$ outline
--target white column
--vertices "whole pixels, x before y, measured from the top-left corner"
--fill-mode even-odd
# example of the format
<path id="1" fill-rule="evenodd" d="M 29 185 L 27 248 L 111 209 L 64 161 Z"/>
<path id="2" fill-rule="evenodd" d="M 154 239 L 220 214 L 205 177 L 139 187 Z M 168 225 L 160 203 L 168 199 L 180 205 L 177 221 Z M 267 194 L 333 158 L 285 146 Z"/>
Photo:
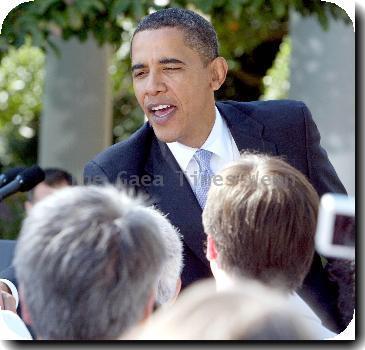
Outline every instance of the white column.
<path id="1" fill-rule="evenodd" d="M 48 53 L 46 61 L 46 69 L 44 103 L 44 107 L 41 119 L 40 129 L 39 164 L 44 167 L 54 166 L 63 168 L 69 171 L 81 181 L 83 167 L 86 162 L 111 143 L 112 119 L 112 106 L 111 85 L 108 70 L 110 47 L 106 46 L 99 47 L 92 38 L 82 44 L 75 39 L 65 42 L 58 39 L 57 44 L 62 55 L 58 57 L 52 52 Z"/>
<path id="2" fill-rule="evenodd" d="M 330 159 L 349 194 L 355 195 L 355 35 L 351 24 L 347 25 L 342 22 L 331 19 L 328 31 L 324 31 L 314 17 L 302 17 L 296 13 L 292 13 L 290 23 L 290 33 L 292 41 L 292 60 L 289 98 L 293 99 L 302 100 L 307 104 L 320 131 L 322 138 L 322 145 L 327 150 Z"/>

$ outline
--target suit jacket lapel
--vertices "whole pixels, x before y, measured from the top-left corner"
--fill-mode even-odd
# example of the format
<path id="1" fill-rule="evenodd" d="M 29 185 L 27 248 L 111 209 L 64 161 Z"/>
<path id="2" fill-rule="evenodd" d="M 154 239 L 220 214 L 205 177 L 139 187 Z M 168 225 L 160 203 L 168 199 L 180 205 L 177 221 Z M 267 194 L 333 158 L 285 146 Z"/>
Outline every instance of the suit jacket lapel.
<path id="1" fill-rule="evenodd" d="M 239 151 L 243 151 L 248 150 L 276 155 L 277 151 L 276 145 L 274 143 L 264 140 L 262 134 L 263 136 L 264 126 L 236 107 L 230 104 L 222 102 L 217 102 L 216 104 L 219 111 L 225 120 Z"/>
<path id="2" fill-rule="evenodd" d="M 202 260 L 204 264 L 209 265 L 204 253 L 204 243 L 206 239 L 203 229 L 201 216 L 202 210 L 188 181 L 166 144 L 161 142 L 155 138 L 152 142 L 150 156 L 145 167 L 145 171 L 152 175 L 156 184 L 152 186 L 145 186 L 145 190 L 149 193 L 155 205 L 162 211 L 168 214 L 168 218 L 174 226 L 178 227 L 183 234 L 183 238 L 186 245 Z"/>

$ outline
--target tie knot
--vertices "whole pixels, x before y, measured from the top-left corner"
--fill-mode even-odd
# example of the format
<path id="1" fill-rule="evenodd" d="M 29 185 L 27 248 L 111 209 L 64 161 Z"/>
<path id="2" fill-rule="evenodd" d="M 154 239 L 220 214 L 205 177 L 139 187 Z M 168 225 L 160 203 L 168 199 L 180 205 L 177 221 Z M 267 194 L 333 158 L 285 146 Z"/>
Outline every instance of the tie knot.
<path id="1" fill-rule="evenodd" d="M 201 170 L 205 170 L 210 169 L 210 161 L 213 154 L 212 152 L 203 149 L 199 149 L 195 152 L 194 157 L 194 158 L 197 162 Z"/>

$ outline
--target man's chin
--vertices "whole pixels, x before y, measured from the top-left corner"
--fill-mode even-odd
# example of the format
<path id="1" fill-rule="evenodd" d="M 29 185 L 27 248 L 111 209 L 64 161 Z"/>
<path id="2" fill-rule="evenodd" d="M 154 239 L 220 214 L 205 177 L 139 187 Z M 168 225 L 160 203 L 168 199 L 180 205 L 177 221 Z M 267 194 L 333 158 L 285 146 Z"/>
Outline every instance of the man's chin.
<path id="1" fill-rule="evenodd" d="M 166 143 L 169 143 L 177 141 L 177 139 L 178 139 L 176 135 L 168 134 L 170 133 L 160 132 L 154 128 L 154 132 L 159 141 Z"/>

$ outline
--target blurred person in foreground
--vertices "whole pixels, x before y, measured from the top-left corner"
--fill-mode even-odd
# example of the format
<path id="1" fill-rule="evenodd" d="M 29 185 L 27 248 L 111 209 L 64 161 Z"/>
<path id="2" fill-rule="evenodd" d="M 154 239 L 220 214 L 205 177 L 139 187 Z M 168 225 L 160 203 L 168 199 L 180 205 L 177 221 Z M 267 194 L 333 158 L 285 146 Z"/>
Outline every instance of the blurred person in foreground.
<path id="1" fill-rule="evenodd" d="M 203 178 L 205 173 L 216 174 L 230 162 L 238 159 L 241 151 L 249 149 L 283 156 L 309 179 L 319 195 L 329 192 L 346 192 L 320 143 L 320 135 L 309 110 L 303 102 L 286 100 L 241 102 L 237 101 L 215 101 L 215 94 L 225 82 L 228 66 L 224 57 L 220 56 L 217 35 L 211 23 L 197 13 L 183 8 L 167 8 L 152 13 L 142 19 L 138 24 L 131 41 L 131 70 L 135 95 L 148 121 L 128 139 L 111 146 L 86 164 L 84 174 L 85 183 L 125 183 L 149 195 L 153 202 L 181 232 L 184 245 L 184 268 L 182 274 L 182 288 L 197 280 L 211 276 L 209 265 L 204 253 L 205 237 L 200 217 L 206 201 L 207 185 Z M 337 285 L 330 282 L 318 254 L 316 254 L 310 271 L 303 284 L 303 292 L 313 304 L 320 305 L 328 312 L 324 318 L 339 320 L 336 307 Z"/>
<path id="2" fill-rule="evenodd" d="M 314 337 L 305 319 L 299 319 L 290 307 L 284 297 L 279 292 L 252 280 L 246 280 L 238 282 L 231 288 L 216 293 L 214 280 L 204 280 L 196 283 L 182 292 L 173 307 L 159 310 L 144 324 L 133 329 L 125 334 L 121 339 L 138 340 L 308 340 Z"/>
<path id="3" fill-rule="evenodd" d="M 203 214 L 203 223 L 207 238 L 207 255 L 219 291 L 230 287 L 236 278 L 244 277 L 257 280 L 269 286 L 280 289 L 286 294 L 288 302 L 299 318 L 303 318 L 310 322 L 313 339 L 327 339 L 336 335 L 323 326 L 319 317 L 296 292 L 301 286 L 310 268 L 314 253 L 314 240 L 319 202 L 318 195 L 304 175 L 281 159 L 271 156 L 245 152 L 238 161 L 227 167 L 214 179 L 208 194 L 207 202 Z"/>
<path id="4" fill-rule="evenodd" d="M 157 209 L 153 207 L 149 207 L 145 209 L 158 221 L 159 233 L 165 244 L 167 259 L 162 269 L 159 280 L 155 304 L 156 308 L 165 305 L 171 305 L 176 300 L 181 288 L 181 274 L 183 266 L 183 250 L 181 238 L 179 231 L 171 224 L 167 217 Z"/>
<path id="5" fill-rule="evenodd" d="M 65 187 L 76 185 L 76 180 L 70 173 L 65 170 L 58 168 L 45 168 L 43 170 L 45 174 L 45 179 L 31 190 L 27 192 L 27 200 L 24 205 L 27 215 L 34 205 L 54 192 Z M 10 294 L 14 299 L 14 303 L 8 303 L 5 306 L 0 297 L 0 307 L 15 312 L 19 305 L 19 300 L 17 288 L 17 281 L 13 265 L 0 272 L 0 294 L 4 294 L 8 301 Z"/>
<path id="6" fill-rule="evenodd" d="M 141 200 L 135 199 L 111 187 L 91 187 L 66 188 L 54 193 L 35 205 L 23 223 L 15 253 L 14 264 L 19 283 L 20 298 L 23 305 L 23 317 L 35 331 L 38 339 L 65 340 L 92 340 L 115 339 L 126 330 L 147 318 L 153 309 L 158 281 L 162 267 L 166 260 L 166 252 L 164 243 L 159 234 L 158 220 L 146 211 Z"/>

